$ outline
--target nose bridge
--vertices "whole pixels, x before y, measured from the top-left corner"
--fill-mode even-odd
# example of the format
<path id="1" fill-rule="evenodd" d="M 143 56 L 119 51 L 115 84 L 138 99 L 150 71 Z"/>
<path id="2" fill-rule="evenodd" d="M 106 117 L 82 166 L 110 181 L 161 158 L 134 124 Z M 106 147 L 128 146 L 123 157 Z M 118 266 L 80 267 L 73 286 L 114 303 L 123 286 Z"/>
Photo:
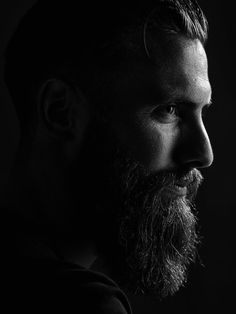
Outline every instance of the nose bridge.
<path id="1" fill-rule="evenodd" d="M 202 120 L 201 121 L 201 127 L 203 136 L 202 145 L 202 150 L 203 158 L 205 158 L 206 166 L 206 167 L 211 165 L 213 161 L 214 157 L 213 156 L 213 152 L 210 140 L 206 129 L 204 124 Z"/>

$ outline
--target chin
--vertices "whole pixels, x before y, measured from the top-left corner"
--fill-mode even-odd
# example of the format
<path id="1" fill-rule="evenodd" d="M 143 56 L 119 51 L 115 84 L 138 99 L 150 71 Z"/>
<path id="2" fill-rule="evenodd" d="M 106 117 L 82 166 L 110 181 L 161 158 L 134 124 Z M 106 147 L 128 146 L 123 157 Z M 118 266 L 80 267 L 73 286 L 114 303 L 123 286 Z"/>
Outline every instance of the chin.
<path id="1" fill-rule="evenodd" d="M 178 291 L 186 283 L 189 265 L 195 261 L 199 239 L 197 231 L 197 220 L 193 200 L 201 180 L 201 174 L 196 170 L 189 173 L 189 193 L 170 193 L 170 187 L 175 186 L 177 178 L 173 173 L 167 173 L 144 176 L 141 167 L 128 167 L 131 172 L 123 170 L 124 188 L 118 202 L 113 202 L 113 206 L 105 226 L 109 225 L 109 230 L 106 229 L 106 238 L 103 242 L 102 254 L 112 277 L 121 287 L 133 294 L 151 295 L 161 299 Z"/>
<path id="2" fill-rule="evenodd" d="M 93 178 L 93 181 L 89 180 L 90 194 L 94 196 L 87 199 L 89 211 L 93 208 L 93 220 L 94 240 L 98 255 L 102 257 L 106 271 L 120 286 L 133 293 L 137 294 L 154 295 L 160 298 L 174 294 L 186 282 L 189 265 L 195 261 L 198 239 L 196 216 L 194 201 L 198 188 L 202 180 L 202 176 L 198 170 L 194 169 L 190 171 L 164 171 L 152 174 L 136 161 L 129 157 L 118 145 L 115 140 L 108 142 L 114 144 L 114 154 L 106 153 L 107 159 L 105 164 L 101 159 L 100 168 L 90 169 L 90 175 L 86 174 L 85 178 Z M 104 144 L 105 148 L 110 146 Z"/>

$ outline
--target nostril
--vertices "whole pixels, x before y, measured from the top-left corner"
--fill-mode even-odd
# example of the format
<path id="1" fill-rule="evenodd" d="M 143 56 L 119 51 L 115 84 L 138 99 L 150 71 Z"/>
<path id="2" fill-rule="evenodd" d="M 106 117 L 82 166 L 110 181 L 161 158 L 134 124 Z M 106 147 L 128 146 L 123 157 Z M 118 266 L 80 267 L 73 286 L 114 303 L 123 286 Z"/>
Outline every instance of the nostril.
<path id="1" fill-rule="evenodd" d="M 205 168 L 211 166 L 211 165 L 213 161 L 213 153 L 210 147 L 208 147 L 210 148 L 204 151 L 206 152 L 197 152 L 193 150 L 188 149 L 188 150 L 184 152 L 182 150 L 181 154 L 179 151 L 178 158 L 179 156 L 178 160 L 176 158 L 176 161 L 178 161 L 186 168 L 190 169 L 197 168 Z"/>
<path id="2" fill-rule="evenodd" d="M 206 154 L 201 156 L 197 159 L 196 159 L 195 163 L 195 167 L 198 168 L 205 168 L 211 166 L 211 165 L 213 161 L 213 154 L 211 148 Z"/>
<path id="3" fill-rule="evenodd" d="M 200 161 L 196 161 L 195 164 L 195 168 L 204 168 L 205 166 L 204 167 L 205 163 L 205 162 Z"/>

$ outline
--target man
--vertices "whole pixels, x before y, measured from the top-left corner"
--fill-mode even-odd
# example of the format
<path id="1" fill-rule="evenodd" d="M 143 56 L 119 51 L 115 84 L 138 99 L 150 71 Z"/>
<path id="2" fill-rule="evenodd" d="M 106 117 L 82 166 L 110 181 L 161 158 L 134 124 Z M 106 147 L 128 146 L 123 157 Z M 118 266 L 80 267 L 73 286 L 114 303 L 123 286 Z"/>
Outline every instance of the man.
<path id="1" fill-rule="evenodd" d="M 199 168 L 211 166 L 213 155 L 209 139 L 203 123 L 203 114 L 211 103 L 211 88 L 208 77 L 207 59 L 204 47 L 207 37 L 207 21 L 195 0 L 155 0 L 136 4 L 104 1 L 94 4 L 73 4 L 69 2 L 40 1 L 24 18 L 10 42 L 6 54 L 5 78 L 21 123 L 21 141 L 9 194 L 10 251 L 8 261 L 16 295 L 21 291 L 19 300 L 24 308 L 31 298 L 40 305 L 50 301 L 51 308 L 66 306 L 67 311 L 76 307 L 80 313 L 132 313 L 126 295 L 117 287 L 134 293 L 154 295 L 161 298 L 174 293 L 184 284 L 189 263 L 195 259 L 198 238 L 194 205 L 194 198 L 202 179 Z M 23 289 L 23 280 L 28 287 Z M 26 299 L 22 295 L 31 296 Z"/>

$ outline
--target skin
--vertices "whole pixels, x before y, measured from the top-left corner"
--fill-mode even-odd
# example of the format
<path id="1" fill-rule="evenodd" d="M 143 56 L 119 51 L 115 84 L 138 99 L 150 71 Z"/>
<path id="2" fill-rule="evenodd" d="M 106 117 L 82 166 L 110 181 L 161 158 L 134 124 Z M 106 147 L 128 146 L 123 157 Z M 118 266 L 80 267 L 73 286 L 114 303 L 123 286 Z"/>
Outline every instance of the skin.
<path id="1" fill-rule="evenodd" d="M 188 171 L 194 168 L 201 168 L 210 166 L 213 160 L 213 154 L 211 146 L 202 118 L 203 111 L 208 107 L 211 101 L 211 88 L 208 77 L 207 57 L 204 49 L 199 40 L 191 40 L 177 35 L 167 46 L 163 47 L 163 52 L 151 61 L 146 59 L 142 61 L 128 64 L 117 77 L 110 91 L 113 101 L 108 123 L 120 144 L 128 153 L 151 173 L 158 173 L 164 170 L 179 170 Z M 16 191 L 20 185 L 22 189 L 19 196 L 14 198 L 19 203 L 29 201 L 29 192 L 33 194 L 32 187 L 36 186 L 33 206 L 40 204 L 44 217 L 60 230 L 63 230 L 69 208 L 73 208 L 74 204 L 68 189 L 68 178 L 64 176 L 68 171 L 68 167 L 74 163 L 82 148 L 91 119 L 90 104 L 78 86 L 71 87 L 61 80 L 51 79 L 43 84 L 38 94 L 38 105 L 39 119 L 38 128 L 29 158 L 30 162 L 26 171 L 18 175 L 20 182 L 15 179 Z M 67 260 L 89 268 L 96 258 L 94 242 L 91 236 L 90 226 L 83 220 L 83 235 L 81 243 L 75 243 L 59 238 L 57 245 L 61 255 Z M 96 166 L 97 159 L 96 155 L 89 157 L 87 164 L 78 165 L 83 168 L 91 168 L 91 160 Z M 24 205 L 25 214 L 37 220 L 37 216 L 32 217 L 32 204 Z M 28 182 L 32 182 L 31 186 L 26 188 Z M 78 180 L 81 178 L 78 172 Z M 40 181 L 40 191 L 38 184 Z"/>
<path id="2" fill-rule="evenodd" d="M 213 161 L 213 154 L 211 146 L 203 121 L 203 112 L 211 104 L 211 88 L 208 76 L 207 56 L 203 47 L 199 40 L 189 40 L 183 37 L 177 37 L 166 48 L 165 58 L 161 59 L 163 65 L 159 67 L 147 62 L 127 66 L 127 71 L 119 76 L 113 87 L 114 100 L 113 109 L 110 115 L 109 124 L 120 144 L 128 153 L 151 173 L 157 173 L 165 170 L 188 171 L 194 168 L 202 168 L 210 166 Z M 154 62 L 160 63 L 160 55 Z"/>
<path id="3" fill-rule="evenodd" d="M 116 101 L 116 109 L 112 123 L 120 140 L 132 153 L 135 158 L 148 169 L 153 172 L 183 168 L 190 169 L 195 167 L 201 168 L 210 166 L 213 160 L 213 153 L 207 133 L 203 123 L 202 114 L 211 102 L 211 88 L 208 76 L 207 59 L 205 51 L 199 40 L 190 40 L 180 37 L 170 45 L 163 67 L 158 68 L 152 65 L 143 65 L 139 67 L 138 74 L 135 78 L 135 88 L 132 88 L 132 73 L 128 73 L 125 80 L 117 82 Z M 138 91 L 143 92 L 141 96 Z"/>

